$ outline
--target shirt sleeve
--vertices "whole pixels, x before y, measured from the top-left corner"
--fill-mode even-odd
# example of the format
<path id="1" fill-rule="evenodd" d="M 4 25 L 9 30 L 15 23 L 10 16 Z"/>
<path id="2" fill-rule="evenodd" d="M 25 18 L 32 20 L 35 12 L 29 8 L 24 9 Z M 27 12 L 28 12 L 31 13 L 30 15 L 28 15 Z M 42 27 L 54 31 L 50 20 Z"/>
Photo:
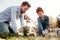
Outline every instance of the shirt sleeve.
<path id="1" fill-rule="evenodd" d="M 49 27 L 49 17 L 45 17 L 47 18 L 46 21 L 46 29 L 50 28 Z"/>
<path id="2" fill-rule="evenodd" d="M 11 26 L 14 32 L 17 33 L 18 32 L 17 28 L 16 19 L 16 11 L 17 9 L 12 7 L 11 10 Z"/>
<path id="3" fill-rule="evenodd" d="M 37 19 L 38 23 L 38 30 L 43 30 L 43 29 L 42 25 L 40 21 L 40 18 Z"/>

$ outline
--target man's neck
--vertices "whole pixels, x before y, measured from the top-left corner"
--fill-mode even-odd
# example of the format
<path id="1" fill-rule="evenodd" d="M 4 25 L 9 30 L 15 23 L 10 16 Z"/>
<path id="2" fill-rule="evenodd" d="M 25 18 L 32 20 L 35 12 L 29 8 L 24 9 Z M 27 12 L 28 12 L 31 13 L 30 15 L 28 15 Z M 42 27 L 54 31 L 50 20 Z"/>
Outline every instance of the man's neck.
<path id="1" fill-rule="evenodd" d="M 20 13 L 23 14 L 22 10 L 20 8 Z"/>

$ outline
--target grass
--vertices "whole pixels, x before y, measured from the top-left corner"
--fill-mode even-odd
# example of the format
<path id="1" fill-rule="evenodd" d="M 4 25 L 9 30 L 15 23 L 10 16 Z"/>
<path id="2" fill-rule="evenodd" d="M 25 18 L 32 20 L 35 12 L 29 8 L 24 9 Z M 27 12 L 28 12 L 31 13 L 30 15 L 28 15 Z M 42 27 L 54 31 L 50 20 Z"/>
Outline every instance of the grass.
<path id="1" fill-rule="evenodd" d="M 1 40 L 1 39 L 4 40 L 60 40 L 60 37 L 53 37 L 55 36 L 47 37 L 49 36 L 45 37 L 39 36 L 33 37 L 35 36 L 28 36 L 30 37 L 26 36 L 28 37 L 24 36 L 19 36 L 17 37 L 16 35 L 12 34 L 8 36 L 4 36 L 3 34 L 3 38 L 0 39 Z"/>
<path id="2" fill-rule="evenodd" d="M 1 39 L 0 40 L 2 39 L 3 40 L 60 40 L 60 37 L 50 36 L 48 36 L 44 37 L 40 35 L 41 36 L 17 36 L 16 34 L 10 33 L 12 34 L 6 33 L 0 33 L 0 37 Z"/>
<path id="3" fill-rule="evenodd" d="M 50 37 L 41 37 L 43 36 L 35 37 L 24 37 L 20 36 L 19 38 L 15 37 L 8 38 L 5 40 L 60 40 L 60 38 L 54 37 L 48 38 Z"/>

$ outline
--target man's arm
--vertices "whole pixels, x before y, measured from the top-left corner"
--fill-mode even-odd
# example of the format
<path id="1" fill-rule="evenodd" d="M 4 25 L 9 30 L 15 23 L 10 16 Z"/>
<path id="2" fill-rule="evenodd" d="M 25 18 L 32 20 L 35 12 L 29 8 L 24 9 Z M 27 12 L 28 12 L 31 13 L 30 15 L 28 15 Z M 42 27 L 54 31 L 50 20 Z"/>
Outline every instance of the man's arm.
<path id="1" fill-rule="evenodd" d="M 17 29 L 16 18 L 16 12 L 17 8 L 12 7 L 11 10 L 11 25 L 14 32 L 15 33 L 19 32 L 18 31 Z"/>

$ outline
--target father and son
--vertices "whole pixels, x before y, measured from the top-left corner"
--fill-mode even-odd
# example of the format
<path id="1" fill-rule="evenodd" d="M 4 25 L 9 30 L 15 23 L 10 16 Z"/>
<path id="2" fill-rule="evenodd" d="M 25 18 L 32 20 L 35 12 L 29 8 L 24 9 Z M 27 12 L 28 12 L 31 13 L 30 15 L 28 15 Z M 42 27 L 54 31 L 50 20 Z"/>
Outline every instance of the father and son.
<path id="1" fill-rule="evenodd" d="M 21 6 L 13 6 L 8 8 L 2 12 L 1 11 L 0 18 L 0 32 L 15 33 L 18 33 L 17 24 L 16 25 L 16 20 L 20 18 L 20 22 L 21 24 L 19 25 L 23 26 L 23 19 L 22 14 L 26 14 L 25 13 L 31 6 L 27 1 L 23 1 L 25 2 L 22 2 Z M 38 24 L 38 29 L 37 34 L 40 35 L 42 34 L 42 31 L 48 30 L 49 26 L 49 17 L 45 15 L 44 16 L 44 12 L 42 8 L 40 7 L 39 6 L 36 10 L 36 14 L 37 13 L 39 17 L 37 18 Z M 10 25 L 11 23 L 11 27 Z"/>

